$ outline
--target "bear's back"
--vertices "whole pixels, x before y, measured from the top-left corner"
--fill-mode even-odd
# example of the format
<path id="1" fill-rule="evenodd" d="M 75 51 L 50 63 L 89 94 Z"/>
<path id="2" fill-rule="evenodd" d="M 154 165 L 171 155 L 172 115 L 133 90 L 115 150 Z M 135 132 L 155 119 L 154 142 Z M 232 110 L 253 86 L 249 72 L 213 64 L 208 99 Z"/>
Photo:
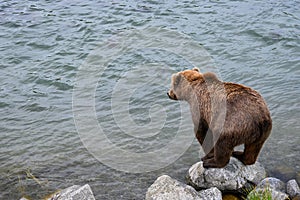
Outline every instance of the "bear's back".
<path id="1" fill-rule="evenodd" d="M 239 117 L 244 114 L 244 115 L 253 116 L 250 118 L 255 118 L 259 116 L 260 118 L 264 119 L 269 118 L 270 114 L 266 104 L 262 96 L 255 90 L 249 87 L 239 84 L 226 82 L 224 85 L 226 93 L 227 109 L 228 114 L 234 114 L 234 113 Z"/>

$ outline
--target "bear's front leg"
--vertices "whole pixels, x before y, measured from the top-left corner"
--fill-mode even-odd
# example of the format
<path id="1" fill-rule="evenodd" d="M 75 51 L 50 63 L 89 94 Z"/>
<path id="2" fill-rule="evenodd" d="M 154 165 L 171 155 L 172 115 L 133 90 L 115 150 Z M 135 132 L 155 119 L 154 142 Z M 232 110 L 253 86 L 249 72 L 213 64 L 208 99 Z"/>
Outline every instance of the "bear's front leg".
<path id="1" fill-rule="evenodd" d="M 200 159 L 203 161 L 214 157 L 214 148 L 213 148 L 208 152 L 206 151 L 208 151 L 205 147 L 204 145 L 203 147 L 203 143 L 205 136 L 204 134 L 204 136 L 196 133 L 196 137 L 202 148 L 205 154 L 205 156 Z"/>
<path id="2" fill-rule="evenodd" d="M 202 160 L 202 161 L 213 158 L 214 156 L 214 147 L 210 152 L 200 159 Z"/>
<path id="3" fill-rule="evenodd" d="M 195 131 L 195 135 L 200 145 L 202 146 L 203 143 L 206 135 L 206 133 L 201 132 L 203 131 L 197 130 Z"/>
<path id="4" fill-rule="evenodd" d="M 214 157 L 203 161 L 203 167 L 206 168 L 222 168 L 226 166 L 229 162 L 233 149 L 230 147 L 227 146 L 229 145 L 223 142 L 225 141 L 221 140 L 218 140 L 218 141 L 214 148 Z"/>
<path id="5" fill-rule="evenodd" d="M 226 166 L 229 161 L 229 160 L 224 162 L 216 161 L 215 158 L 211 158 L 211 159 L 204 160 L 203 163 L 203 167 L 206 168 L 222 168 Z"/>

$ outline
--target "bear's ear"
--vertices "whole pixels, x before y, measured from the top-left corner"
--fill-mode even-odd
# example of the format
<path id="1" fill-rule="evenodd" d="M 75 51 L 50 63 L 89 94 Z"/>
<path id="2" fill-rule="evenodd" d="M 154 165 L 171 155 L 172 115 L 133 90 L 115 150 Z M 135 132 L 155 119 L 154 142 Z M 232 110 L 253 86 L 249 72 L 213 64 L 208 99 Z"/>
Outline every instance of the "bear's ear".
<path id="1" fill-rule="evenodd" d="M 204 73 L 203 76 L 206 82 L 207 81 L 211 81 L 209 82 L 215 81 L 216 82 L 220 81 L 216 75 L 215 73 L 211 72 L 206 72 L 208 73 Z"/>
<path id="2" fill-rule="evenodd" d="M 195 71 L 200 72 L 199 68 L 195 67 L 191 70 Z"/>

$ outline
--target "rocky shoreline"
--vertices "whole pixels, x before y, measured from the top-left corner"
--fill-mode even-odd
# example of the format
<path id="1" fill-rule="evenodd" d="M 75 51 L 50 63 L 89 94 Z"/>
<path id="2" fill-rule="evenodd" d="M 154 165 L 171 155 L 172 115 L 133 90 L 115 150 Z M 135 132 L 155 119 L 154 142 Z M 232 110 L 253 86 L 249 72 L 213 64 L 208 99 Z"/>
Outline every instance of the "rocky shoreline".
<path id="1" fill-rule="evenodd" d="M 186 178 L 187 184 L 182 183 L 166 175 L 160 176 L 148 189 L 146 196 L 146 200 L 161 200 L 176 199 L 180 200 L 184 199 L 189 200 L 208 200 L 237 199 L 261 199 L 284 200 L 288 199 L 293 200 L 300 200 L 300 190 L 296 180 L 290 180 L 286 183 L 276 178 L 268 177 L 265 169 L 258 161 L 253 165 L 244 166 L 241 162 L 234 158 L 231 158 L 229 164 L 223 168 L 213 168 L 205 169 L 203 166 L 203 162 L 199 162 L 193 165 L 188 171 Z M 263 193 L 268 192 L 270 198 L 265 198 Z"/>
<path id="2" fill-rule="evenodd" d="M 226 200 L 245 199 L 250 200 L 254 199 L 291 200 L 300 200 L 300 191 L 298 183 L 293 179 L 285 183 L 277 178 L 268 177 L 265 169 L 258 161 L 253 165 L 244 166 L 241 162 L 234 158 L 231 158 L 229 164 L 223 168 L 213 168 L 205 169 L 202 162 L 198 162 L 191 166 L 186 177 L 186 184 L 176 180 L 167 175 L 163 175 L 157 178 L 155 182 L 149 187 L 145 196 L 145 200 Z M 87 184 L 83 186 L 75 185 L 55 193 L 45 200 L 95 200 L 91 187 Z M 263 196 L 265 191 L 269 193 L 269 199 Z M 26 200 L 26 198 L 22 198 L 21 200 Z"/>

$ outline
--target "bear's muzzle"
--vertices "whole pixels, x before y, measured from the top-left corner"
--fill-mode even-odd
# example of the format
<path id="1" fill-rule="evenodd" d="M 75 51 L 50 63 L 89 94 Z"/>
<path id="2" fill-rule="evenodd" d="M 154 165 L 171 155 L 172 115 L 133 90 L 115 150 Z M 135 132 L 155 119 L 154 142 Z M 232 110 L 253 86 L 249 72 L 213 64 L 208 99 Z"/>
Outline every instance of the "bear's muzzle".
<path id="1" fill-rule="evenodd" d="M 167 93 L 168 97 L 173 100 L 178 100 L 175 94 L 171 91 L 170 91 L 168 92 Z"/>

